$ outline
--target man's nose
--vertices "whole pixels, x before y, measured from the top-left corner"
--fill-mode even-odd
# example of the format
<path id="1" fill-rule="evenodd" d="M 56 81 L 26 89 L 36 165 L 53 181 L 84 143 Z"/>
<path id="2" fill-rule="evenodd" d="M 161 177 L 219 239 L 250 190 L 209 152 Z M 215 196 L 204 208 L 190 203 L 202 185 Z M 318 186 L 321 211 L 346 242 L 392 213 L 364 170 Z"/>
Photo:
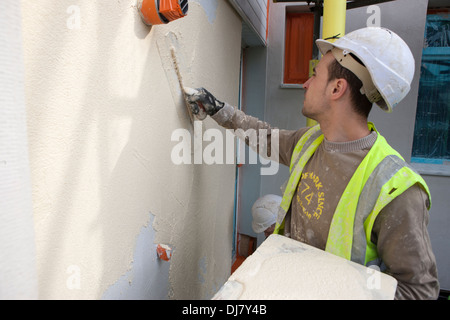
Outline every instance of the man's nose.
<path id="1" fill-rule="evenodd" d="M 310 82 L 312 78 L 310 78 L 303 84 L 303 88 L 306 89 L 310 88 L 309 87 Z"/>

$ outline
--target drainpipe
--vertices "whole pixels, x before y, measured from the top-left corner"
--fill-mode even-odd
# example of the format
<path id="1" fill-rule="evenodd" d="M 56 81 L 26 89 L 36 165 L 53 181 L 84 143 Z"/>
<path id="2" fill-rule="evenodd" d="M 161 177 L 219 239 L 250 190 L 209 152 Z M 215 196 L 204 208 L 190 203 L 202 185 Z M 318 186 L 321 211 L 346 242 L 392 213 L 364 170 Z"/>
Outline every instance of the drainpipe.
<path id="1" fill-rule="evenodd" d="M 346 0 L 324 0 L 323 17 L 323 29 L 322 33 L 323 35 L 323 39 L 329 39 L 329 41 L 333 42 L 336 40 L 335 36 L 340 37 L 345 36 L 346 12 Z"/>
<path id="2" fill-rule="evenodd" d="M 346 0 L 323 0 L 323 15 L 322 38 L 327 39 L 331 42 L 333 42 L 337 39 L 345 35 L 346 15 Z M 307 126 L 312 126 L 318 123 L 311 119 L 307 119 Z M 315 12 L 317 18 L 317 12 L 319 12 L 319 8 L 317 8 L 319 1 L 316 1 L 316 5 Z M 310 69 L 312 69 L 315 60 L 312 60 Z"/>
<path id="3" fill-rule="evenodd" d="M 29 167 L 24 86 L 24 68 L 22 44 L 21 11 L 21 1 L 11 0 L 0 0 L 0 7 L 0 300 L 25 300 L 38 298 L 38 293 L 34 231 L 34 225 L 32 211 L 30 170 Z"/>

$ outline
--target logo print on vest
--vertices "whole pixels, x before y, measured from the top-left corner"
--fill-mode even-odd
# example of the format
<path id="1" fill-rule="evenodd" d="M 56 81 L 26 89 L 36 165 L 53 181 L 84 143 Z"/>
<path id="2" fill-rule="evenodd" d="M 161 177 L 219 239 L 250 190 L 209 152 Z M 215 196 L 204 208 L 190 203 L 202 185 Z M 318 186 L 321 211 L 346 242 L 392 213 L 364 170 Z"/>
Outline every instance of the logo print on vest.
<path id="1" fill-rule="evenodd" d="M 303 214 L 309 219 L 315 218 L 315 219 L 319 220 L 322 214 L 325 198 L 325 193 L 321 191 L 323 187 L 319 177 L 312 172 L 305 172 L 307 173 L 302 173 L 301 180 L 298 186 L 297 195 L 297 200 L 302 209 Z"/>

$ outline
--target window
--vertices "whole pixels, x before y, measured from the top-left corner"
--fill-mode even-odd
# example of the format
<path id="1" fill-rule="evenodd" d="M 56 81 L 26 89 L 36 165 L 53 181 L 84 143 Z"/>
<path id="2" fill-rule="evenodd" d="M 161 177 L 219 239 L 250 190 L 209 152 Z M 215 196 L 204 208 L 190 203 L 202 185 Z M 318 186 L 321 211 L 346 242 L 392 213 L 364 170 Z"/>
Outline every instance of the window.
<path id="1" fill-rule="evenodd" d="M 312 57 L 313 48 L 314 20 L 314 13 L 301 13 L 287 12 L 286 17 L 286 34 L 285 49 L 284 72 L 283 84 L 303 84 L 309 79 L 309 63 Z"/>
<path id="2" fill-rule="evenodd" d="M 450 16 L 448 12 L 444 13 L 428 13 L 425 34 L 425 45 L 423 52 L 419 89 L 418 104 L 417 110 L 412 153 L 412 162 L 426 164 L 450 165 Z M 446 167 L 450 170 L 450 166 Z"/>

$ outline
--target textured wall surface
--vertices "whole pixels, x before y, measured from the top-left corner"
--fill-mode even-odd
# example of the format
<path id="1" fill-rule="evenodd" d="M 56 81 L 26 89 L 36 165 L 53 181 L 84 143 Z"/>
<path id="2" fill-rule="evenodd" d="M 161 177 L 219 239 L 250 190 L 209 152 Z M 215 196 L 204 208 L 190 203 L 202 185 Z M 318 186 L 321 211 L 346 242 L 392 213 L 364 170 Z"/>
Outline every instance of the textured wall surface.
<path id="1" fill-rule="evenodd" d="M 36 299 L 37 293 L 35 242 L 34 237 L 30 181 L 29 159 L 27 145 L 25 100 L 24 95 L 24 77 L 20 3 L 12 0 L 0 1 L 0 163 L 0 299 Z"/>
<path id="2" fill-rule="evenodd" d="M 171 152 L 176 143 L 171 141 L 173 131 L 182 128 L 192 131 L 192 127 L 183 105 L 177 101 L 167 64 L 166 45 L 174 45 L 184 70 L 185 84 L 195 87 L 205 86 L 219 97 L 236 105 L 238 101 L 239 83 L 241 21 L 227 1 L 190 1 L 189 16 L 166 25 L 144 26 L 137 11 L 135 0 L 103 1 L 63 1 L 43 0 L 39 1 L 22 1 L 25 66 L 25 82 L 31 164 L 32 191 L 36 236 L 39 294 L 41 299 L 97 299 L 210 298 L 226 280 L 230 274 L 233 224 L 234 165 L 175 165 L 171 160 Z M 156 259 L 155 243 L 165 243 L 174 249 L 170 263 Z M 208 118 L 203 125 L 203 130 L 218 126 Z"/>

